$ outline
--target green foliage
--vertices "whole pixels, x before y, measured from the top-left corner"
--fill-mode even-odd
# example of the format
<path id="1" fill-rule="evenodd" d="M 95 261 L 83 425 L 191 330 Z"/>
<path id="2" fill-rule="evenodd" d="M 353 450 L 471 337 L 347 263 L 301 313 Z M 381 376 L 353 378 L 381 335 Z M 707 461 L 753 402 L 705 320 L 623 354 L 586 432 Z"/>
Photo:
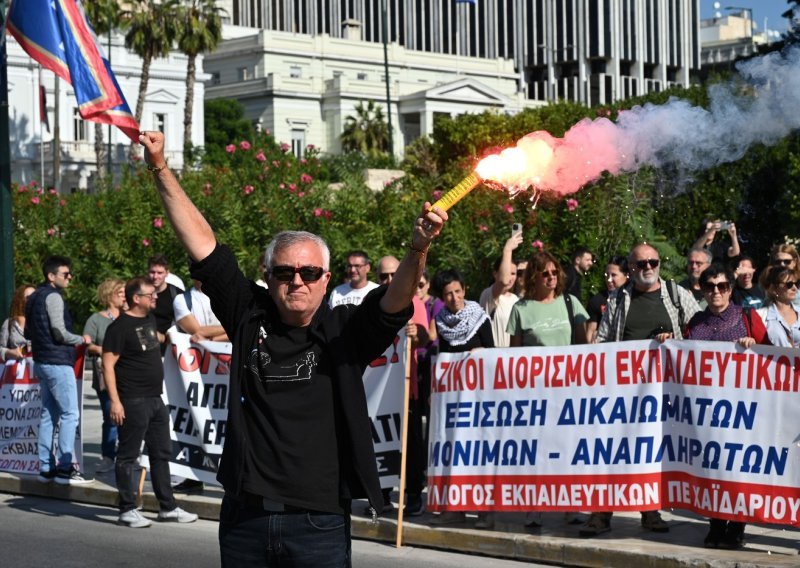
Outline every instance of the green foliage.
<path id="1" fill-rule="evenodd" d="M 375 157 L 386 153 L 388 147 L 389 131 L 383 112 L 383 107 L 371 100 L 365 105 L 363 101 L 355 105 L 355 115 L 349 115 L 345 118 L 343 131 L 341 135 L 342 146 L 345 152 L 358 152 Z"/>
<path id="2" fill-rule="evenodd" d="M 214 166 L 220 166 L 226 162 L 225 149 L 226 145 L 251 138 L 254 134 L 250 122 L 244 118 L 244 108 L 238 101 L 231 99 L 216 99 L 205 101 L 204 110 L 205 134 L 204 163 Z"/>

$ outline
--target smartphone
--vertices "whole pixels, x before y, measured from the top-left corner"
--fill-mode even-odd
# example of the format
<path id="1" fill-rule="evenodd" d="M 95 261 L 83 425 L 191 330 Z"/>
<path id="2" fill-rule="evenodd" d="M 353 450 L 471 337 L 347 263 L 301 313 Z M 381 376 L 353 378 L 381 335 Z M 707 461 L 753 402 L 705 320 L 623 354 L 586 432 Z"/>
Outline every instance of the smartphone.
<path id="1" fill-rule="evenodd" d="M 729 229 L 731 225 L 731 221 L 721 221 L 720 223 L 719 230 L 723 231 Z"/>
<path id="2" fill-rule="evenodd" d="M 522 224 L 518 223 L 513 223 L 511 229 L 511 235 L 512 237 L 518 234 L 522 234 Z"/>

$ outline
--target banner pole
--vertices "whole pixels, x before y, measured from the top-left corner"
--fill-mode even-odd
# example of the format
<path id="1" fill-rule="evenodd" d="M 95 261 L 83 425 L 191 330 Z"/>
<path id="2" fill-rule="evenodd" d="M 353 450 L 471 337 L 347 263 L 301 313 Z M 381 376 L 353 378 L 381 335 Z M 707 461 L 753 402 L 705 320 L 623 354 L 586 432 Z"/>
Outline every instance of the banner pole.
<path id="1" fill-rule="evenodd" d="M 405 361 L 405 372 L 402 423 L 401 446 L 400 483 L 399 489 L 398 512 L 396 543 L 396 547 L 400 548 L 402 544 L 403 523 L 406 479 L 407 443 L 409 403 L 410 390 L 411 356 L 411 338 L 406 337 Z"/>

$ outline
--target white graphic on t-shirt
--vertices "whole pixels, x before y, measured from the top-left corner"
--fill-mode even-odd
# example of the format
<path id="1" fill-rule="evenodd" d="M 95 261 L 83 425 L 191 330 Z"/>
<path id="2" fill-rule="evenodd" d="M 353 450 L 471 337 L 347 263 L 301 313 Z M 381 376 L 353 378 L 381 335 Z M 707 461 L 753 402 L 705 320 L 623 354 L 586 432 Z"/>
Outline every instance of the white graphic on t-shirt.
<path id="1" fill-rule="evenodd" d="M 316 355 L 310 350 L 290 365 L 270 365 L 272 361 L 270 354 L 265 350 L 265 341 L 269 335 L 262 325 L 258 334 L 257 345 L 251 351 L 247 367 L 253 376 L 263 382 L 286 382 L 310 380 L 313 369 L 317 366 Z"/>

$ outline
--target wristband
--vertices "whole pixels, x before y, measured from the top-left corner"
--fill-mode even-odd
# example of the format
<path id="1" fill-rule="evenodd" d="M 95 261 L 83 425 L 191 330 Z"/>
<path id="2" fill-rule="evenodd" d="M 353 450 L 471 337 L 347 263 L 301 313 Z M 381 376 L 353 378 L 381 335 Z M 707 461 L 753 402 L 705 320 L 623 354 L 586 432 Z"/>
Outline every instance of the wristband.
<path id="1" fill-rule="evenodd" d="M 168 163 L 166 159 L 165 162 L 163 166 L 159 167 L 152 166 L 150 165 L 146 165 L 147 170 L 154 173 L 158 173 L 167 167 Z"/>

